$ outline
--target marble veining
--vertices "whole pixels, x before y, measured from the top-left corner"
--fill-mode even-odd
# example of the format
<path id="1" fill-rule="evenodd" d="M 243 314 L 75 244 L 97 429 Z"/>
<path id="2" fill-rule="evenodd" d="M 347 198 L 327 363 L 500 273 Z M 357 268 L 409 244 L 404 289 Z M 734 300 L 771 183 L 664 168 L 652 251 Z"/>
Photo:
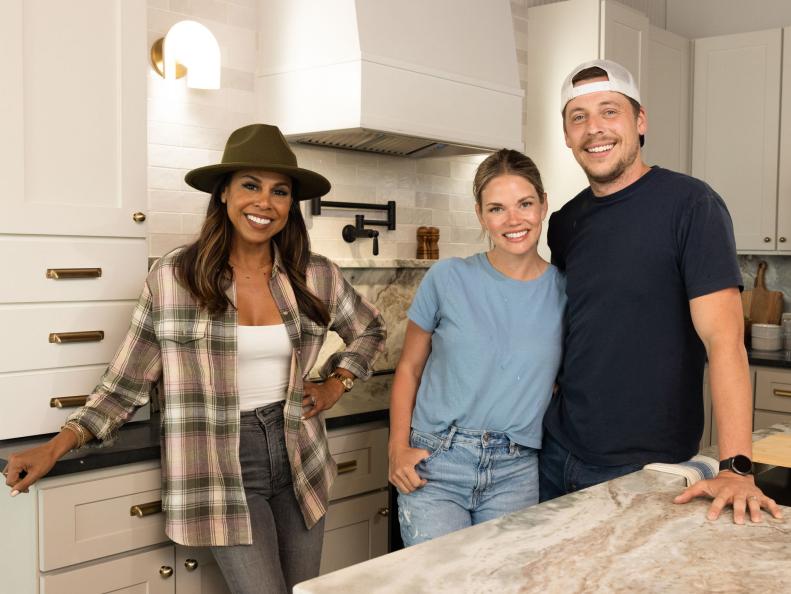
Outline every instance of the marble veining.
<path id="1" fill-rule="evenodd" d="M 342 268 L 343 275 L 354 287 L 357 291 L 378 308 L 385 320 L 388 334 L 384 353 L 378 359 L 374 367 L 375 371 L 394 369 L 400 356 L 407 324 L 406 313 L 417 289 L 427 269 L 423 267 L 411 268 Z M 310 374 L 316 376 L 321 366 L 331 354 L 343 348 L 343 342 L 335 332 L 329 332 L 327 338 L 318 356 L 317 362 Z"/>
<path id="2" fill-rule="evenodd" d="M 294 594 L 367 593 L 511 593 L 628 592 L 655 593 L 676 592 L 786 592 L 791 576 L 791 508 L 784 508 L 785 520 L 775 520 L 765 516 L 763 523 L 736 526 L 727 512 L 714 522 L 704 519 L 710 501 L 701 499 L 686 505 L 672 504 L 673 497 L 683 489 L 683 478 L 668 474 L 645 470 L 425 543 L 304 582 L 295 587 Z M 779 431 L 791 433 L 791 424 L 756 433 L 755 439 Z"/>

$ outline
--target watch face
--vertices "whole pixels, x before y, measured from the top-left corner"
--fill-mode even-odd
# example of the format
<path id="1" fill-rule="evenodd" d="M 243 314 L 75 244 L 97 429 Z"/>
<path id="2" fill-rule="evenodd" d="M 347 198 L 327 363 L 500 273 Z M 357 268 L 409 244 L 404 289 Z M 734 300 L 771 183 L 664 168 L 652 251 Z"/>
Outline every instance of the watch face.
<path id="1" fill-rule="evenodd" d="M 734 471 L 740 474 L 749 474 L 752 470 L 752 464 L 751 460 L 747 457 L 743 455 L 737 455 L 732 458 L 732 467 Z"/>

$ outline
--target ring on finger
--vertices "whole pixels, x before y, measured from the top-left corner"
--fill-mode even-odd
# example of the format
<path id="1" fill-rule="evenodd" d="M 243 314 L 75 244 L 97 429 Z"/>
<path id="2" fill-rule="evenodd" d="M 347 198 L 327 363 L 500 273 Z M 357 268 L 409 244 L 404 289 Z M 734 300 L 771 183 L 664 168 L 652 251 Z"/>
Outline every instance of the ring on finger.
<path id="1" fill-rule="evenodd" d="M 747 498 L 749 502 L 750 501 L 757 501 L 759 498 L 756 496 L 752 495 Z"/>
<path id="2" fill-rule="evenodd" d="M 314 396 L 312 396 L 310 397 L 312 406 L 316 407 L 316 400 Z"/>

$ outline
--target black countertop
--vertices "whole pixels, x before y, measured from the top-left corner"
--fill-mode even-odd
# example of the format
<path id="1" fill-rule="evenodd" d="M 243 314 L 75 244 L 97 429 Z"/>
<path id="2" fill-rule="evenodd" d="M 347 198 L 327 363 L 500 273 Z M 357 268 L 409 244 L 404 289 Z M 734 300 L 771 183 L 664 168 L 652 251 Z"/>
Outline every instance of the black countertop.
<path id="1" fill-rule="evenodd" d="M 748 349 L 748 357 L 750 365 L 758 366 L 784 368 L 791 369 L 791 351 L 786 351 L 782 350 L 776 351 L 761 351 Z"/>
<path id="2" fill-rule="evenodd" d="M 112 447 L 98 448 L 86 448 L 70 452 L 58 461 L 47 476 L 55 476 L 149 460 L 160 459 L 159 414 L 153 414 L 150 420 L 126 425 L 120 430 L 118 439 Z M 365 382 L 360 382 L 324 415 L 328 430 L 380 420 L 388 420 L 390 386 L 392 382 L 392 372 L 385 372 L 371 378 Z M 39 436 L 34 437 L 0 441 L 0 468 L 4 468 L 11 453 L 37 446 L 46 442 L 52 436 Z"/>

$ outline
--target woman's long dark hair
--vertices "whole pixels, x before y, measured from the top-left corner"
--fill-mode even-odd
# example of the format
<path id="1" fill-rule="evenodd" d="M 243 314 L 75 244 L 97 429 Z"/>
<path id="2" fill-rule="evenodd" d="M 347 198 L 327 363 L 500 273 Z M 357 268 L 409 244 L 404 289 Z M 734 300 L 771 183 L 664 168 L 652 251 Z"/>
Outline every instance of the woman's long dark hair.
<path id="1" fill-rule="evenodd" d="M 224 312 L 230 303 L 226 291 L 231 282 L 232 274 L 229 263 L 229 258 L 234 231 L 233 225 L 228 217 L 226 204 L 222 203 L 221 196 L 231 179 L 232 173 L 227 175 L 217 183 L 209 201 L 206 217 L 197 240 L 189 245 L 175 257 L 176 279 L 188 289 L 200 305 L 212 315 Z M 310 241 L 298 201 L 292 199 L 286 225 L 273 239 L 279 250 L 282 261 L 296 298 L 299 311 L 316 323 L 325 326 L 329 324 L 329 313 L 325 304 L 312 293 L 306 282 L 306 271 L 310 256 Z"/>

